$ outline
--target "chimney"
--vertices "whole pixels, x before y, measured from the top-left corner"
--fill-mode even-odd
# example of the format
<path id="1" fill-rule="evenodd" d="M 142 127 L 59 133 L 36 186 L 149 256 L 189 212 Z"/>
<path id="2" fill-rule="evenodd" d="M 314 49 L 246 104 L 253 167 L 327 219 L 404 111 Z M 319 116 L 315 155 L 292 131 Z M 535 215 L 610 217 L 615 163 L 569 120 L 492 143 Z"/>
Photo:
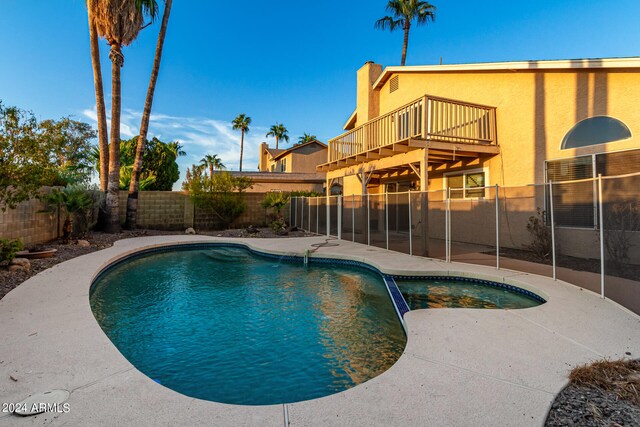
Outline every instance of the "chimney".
<path id="1" fill-rule="evenodd" d="M 376 64 L 372 61 L 368 61 L 357 71 L 357 105 L 356 109 L 357 115 L 357 120 L 356 127 L 378 116 L 379 114 L 379 102 L 378 93 L 374 92 L 373 88 L 373 84 L 382 73 L 382 65 Z"/>
<path id="2" fill-rule="evenodd" d="M 266 156 L 265 151 L 268 147 L 268 144 L 265 142 L 261 142 L 259 150 L 260 150 L 259 155 L 259 163 L 258 168 L 260 172 L 263 172 L 268 171 L 268 164 Z"/>

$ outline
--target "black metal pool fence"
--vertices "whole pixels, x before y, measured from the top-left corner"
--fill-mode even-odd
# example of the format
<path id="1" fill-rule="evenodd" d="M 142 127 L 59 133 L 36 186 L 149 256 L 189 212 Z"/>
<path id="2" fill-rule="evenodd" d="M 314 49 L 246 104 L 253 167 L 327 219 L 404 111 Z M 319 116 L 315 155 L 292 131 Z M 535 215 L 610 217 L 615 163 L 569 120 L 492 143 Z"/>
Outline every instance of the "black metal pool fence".
<path id="1" fill-rule="evenodd" d="M 604 298 L 609 298 L 640 315 L 640 173 L 627 175 L 614 176 L 513 187 L 500 186 L 455 188 L 424 192 L 415 191 L 375 194 L 292 198 L 287 209 L 291 225 L 318 234 L 412 255 L 466 263 L 486 265 L 542 275 L 565 281 L 598 293 Z"/>

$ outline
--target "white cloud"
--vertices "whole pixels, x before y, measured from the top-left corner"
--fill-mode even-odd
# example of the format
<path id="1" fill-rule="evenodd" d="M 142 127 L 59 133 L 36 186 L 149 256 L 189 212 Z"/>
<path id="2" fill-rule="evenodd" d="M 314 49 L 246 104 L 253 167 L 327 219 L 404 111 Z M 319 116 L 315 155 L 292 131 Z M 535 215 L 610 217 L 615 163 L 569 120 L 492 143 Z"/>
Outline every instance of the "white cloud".
<path id="1" fill-rule="evenodd" d="M 149 137 L 155 136 L 164 141 L 179 141 L 188 155 L 177 160 L 180 166 L 181 178 L 174 188 L 179 188 L 187 167 L 194 163 L 198 163 L 205 154 L 216 154 L 221 158 L 224 165 L 230 170 L 238 170 L 239 162 L 240 138 L 240 132 L 233 130 L 230 122 L 207 117 L 189 117 L 173 116 L 160 113 L 152 113 L 150 121 Z M 268 129 L 260 126 L 255 126 L 245 135 L 243 163 L 243 171 L 256 171 L 258 163 L 258 153 L 259 145 L 264 139 Z M 121 138 L 130 138 L 138 134 L 141 118 L 141 112 L 127 109 L 122 111 L 121 118 Z M 81 114 L 92 122 L 97 123 L 96 108 L 83 110 Z"/>

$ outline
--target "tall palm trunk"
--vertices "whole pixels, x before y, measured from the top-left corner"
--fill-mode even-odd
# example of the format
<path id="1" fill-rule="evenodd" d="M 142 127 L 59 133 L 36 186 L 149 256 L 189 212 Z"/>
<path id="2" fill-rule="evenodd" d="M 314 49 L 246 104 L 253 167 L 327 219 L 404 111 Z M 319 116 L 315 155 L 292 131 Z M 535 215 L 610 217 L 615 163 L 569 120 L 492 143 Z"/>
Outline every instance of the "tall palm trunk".
<path id="1" fill-rule="evenodd" d="M 276 145 L 275 149 L 277 150 L 278 148 L 279 140 L 278 136 L 274 137 L 276 138 Z"/>
<path id="2" fill-rule="evenodd" d="M 213 177 L 213 165 L 211 162 L 209 165 L 209 178 L 212 179 Z"/>
<path id="3" fill-rule="evenodd" d="M 239 167 L 239 171 L 242 172 L 243 153 L 243 149 L 244 135 L 245 132 L 243 128 L 241 131 L 241 139 L 240 152 Z"/>
<path id="4" fill-rule="evenodd" d="M 133 167 L 132 174 L 127 201 L 126 220 L 125 227 L 129 229 L 136 229 L 140 174 L 142 170 L 142 162 L 148 130 L 155 89 L 159 72 L 165 36 L 172 3 L 172 0 L 166 0 L 163 18 L 157 42 L 154 61 L 149 85 L 145 103 L 137 145 L 135 160 Z"/>
<path id="5" fill-rule="evenodd" d="M 404 26 L 404 38 L 402 54 L 401 65 L 402 66 L 406 65 L 405 64 L 409 38 L 410 23 L 407 19 Z"/>
<path id="6" fill-rule="evenodd" d="M 91 56 L 94 79 L 98 133 L 100 164 L 100 190 L 105 193 L 107 190 L 109 167 L 109 146 L 107 128 L 106 113 L 103 84 L 101 70 L 100 54 L 96 27 L 91 16 L 91 9 L 88 9 L 90 40 Z"/>
<path id="7" fill-rule="evenodd" d="M 119 209 L 119 189 L 120 167 L 120 129 L 121 107 L 121 68 L 124 62 L 124 58 L 121 52 L 121 46 L 114 42 L 111 46 L 110 57 L 112 64 L 112 96 L 111 127 L 109 161 L 109 175 L 106 199 L 107 217 L 106 231 L 110 233 L 115 233 L 120 231 Z"/>

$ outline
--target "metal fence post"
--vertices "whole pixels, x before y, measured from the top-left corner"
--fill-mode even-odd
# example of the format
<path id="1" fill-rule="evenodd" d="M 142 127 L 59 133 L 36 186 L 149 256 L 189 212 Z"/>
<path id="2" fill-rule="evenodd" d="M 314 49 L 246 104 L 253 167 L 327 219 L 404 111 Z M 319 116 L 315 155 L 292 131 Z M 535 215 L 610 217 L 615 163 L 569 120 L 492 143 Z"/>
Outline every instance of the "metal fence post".
<path id="1" fill-rule="evenodd" d="M 308 232 L 311 232 L 311 205 L 310 200 L 311 202 L 312 198 L 309 198 L 308 201 Z"/>
<path id="2" fill-rule="evenodd" d="M 389 231 L 388 212 L 389 208 L 388 199 L 388 194 L 389 193 L 385 192 L 385 221 L 386 241 L 386 249 L 389 250 Z"/>
<path id="3" fill-rule="evenodd" d="M 410 256 L 414 255 L 413 254 L 412 247 L 412 231 L 413 233 L 412 226 L 412 218 L 411 197 L 411 191 L 409 188 L 408 195 L 408 210 L 409 230 L 409 247 L 410 245 L 409 252 Z"/>
<path id="4" fill-rule="evenodd" d="M 495 197 L 496 219 L 496 269 L 500 269 L 500 255 L 499 226 L 499 186 L 497 183 L 495 186 L 495 192 L 496 190 Z"/>
<path id="5" fill-rule="evenodd" d="M 450 188 L 447 188 L 446 192 L 445 225 L 445 262 L 451 262 L 451 223 L 450 200 Z"/>
<path id="6" fill-rule="evenodd" d="M 605 299 L 605 266 L 604 243 L 604 227 L 603 202 L 602 179 L 602 174 L 598 174 L 598 191 L 599 205 L 598 203 L 599 211 L 600 241 L 601 272 L 601 297 Z"/>
<path id="7" fill-rule="evenodd" d="M 298 226 L 297 221 L 297 209 L 298 199 L 296 196 L 295 201 L 294 219 L 294 226 L 296 227 Z"/>
<path id="8" fill-rule="evenodd" d="M 290 207 L 289 218 L 289 225 L 293 225 L 292 222 L 293 204 L 293 200 L 295 199 L 290 197 L 289 203 Z"/>
<path id="9" fill-rule="evenodd" d="M 354 208 L 355 202 L 355 196 L 356 195 L 352 194 L 352 242 L 355 242 L 355 206 Z"/>
<path id="10" fill-rule="evenodd" d="M 556 256 L 555 233 L 555 226 L 554 213 L 553 190 L 553 184 L 551 180 L 549 182 L 549 193 L 550 205 L 549 203 L 550 211 L 551 230 L 552 250 L 552 271 L 553 279 L 557 281 L 556 268 Z"/>
<path id="11" fill-rule="evenodd" d="M 304 230 L 304 206 L 305 198 L 303 195 L 302 199 L 301 210 L 301 219 L 300 228 Z"/>
<path id="12" fill-rule="evenodd" d="M 326 233 L 327 237 L 330 237 L 331 219 L 330 210 L 331 196 L 326 196 Z"/>
<path id="13" fill-rule="evenodd" d="M 371 243 L 370 240 L 370 206 L 369 195 L 368 191 L 366 195 L 367 207 L 367 245 L 371 246 L 370 245 Z"/>
<path id="14" fill-rule="evenodd" d="M 341 240 L 342 238 L 342 206 L 343 202 L 342 197 L 343 196 L 339 195 L 337 197 L 337 229 L 338 239 Z"/>

